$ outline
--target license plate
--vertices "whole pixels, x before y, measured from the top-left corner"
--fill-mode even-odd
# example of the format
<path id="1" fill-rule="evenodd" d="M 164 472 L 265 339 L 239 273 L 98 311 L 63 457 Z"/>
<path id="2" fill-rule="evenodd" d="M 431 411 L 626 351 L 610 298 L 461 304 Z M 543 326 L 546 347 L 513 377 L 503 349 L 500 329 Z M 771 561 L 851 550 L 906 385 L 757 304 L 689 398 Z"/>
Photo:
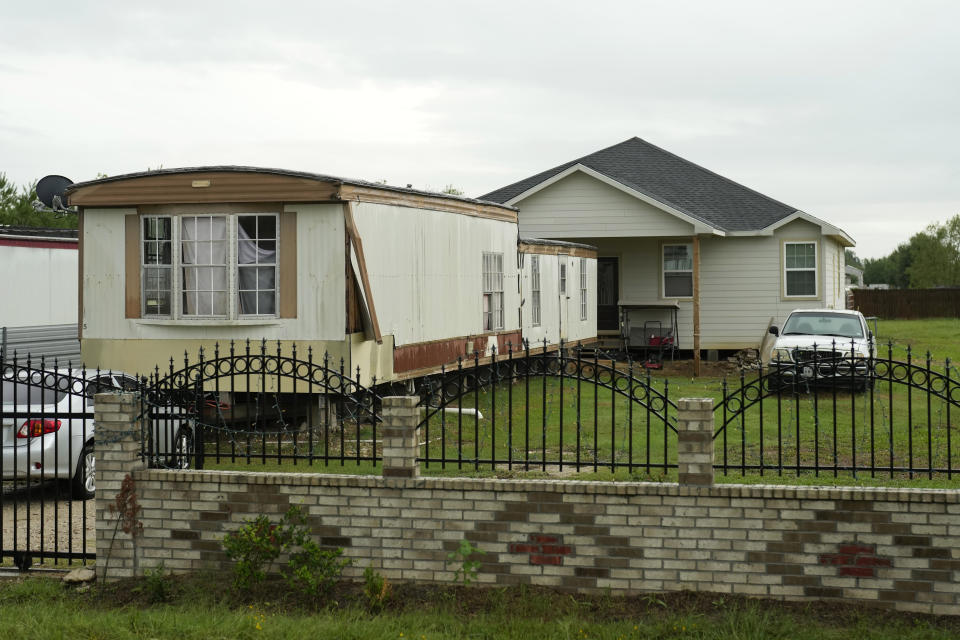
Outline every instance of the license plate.
<path id="1" fill-rule="evenodd" d="M 810 366 L 804 366 L 802 370 L 802 373 L 803 377 L 807 378 L 811 378 L 814 376 L 814 372 L 812 367 Z"/>

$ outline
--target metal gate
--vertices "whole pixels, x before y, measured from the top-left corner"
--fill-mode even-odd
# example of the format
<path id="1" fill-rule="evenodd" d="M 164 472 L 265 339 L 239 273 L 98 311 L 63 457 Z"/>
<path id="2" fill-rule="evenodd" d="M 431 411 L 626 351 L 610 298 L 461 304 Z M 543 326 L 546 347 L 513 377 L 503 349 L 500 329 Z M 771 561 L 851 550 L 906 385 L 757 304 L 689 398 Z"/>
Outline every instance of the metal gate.
<path id="1" fill-rule="evenodd" d="M 12 564 L 23 570 L 35 563 L 56 566 L 91 560 L 95 557 L 94 516 L 94 421 L 93 394 L 136 383 L 108 372 L 60 367 L 58 361 L 26 358 L 2 363 L 0 372 L 2 433 L 0 512 L 0 564 Z"/>

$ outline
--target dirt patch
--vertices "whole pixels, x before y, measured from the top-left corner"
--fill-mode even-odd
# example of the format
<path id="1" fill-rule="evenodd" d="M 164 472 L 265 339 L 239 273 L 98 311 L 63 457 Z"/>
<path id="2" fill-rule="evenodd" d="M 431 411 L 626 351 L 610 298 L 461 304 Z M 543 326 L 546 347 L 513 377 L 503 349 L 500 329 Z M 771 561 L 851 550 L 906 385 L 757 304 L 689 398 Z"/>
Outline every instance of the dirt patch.
<path id="1" fill-rule="evenodd" d="M 95 552 L 95 501 L 71 500 L 66 487 L 53 481 L 26 488 L 12 489 L 12 483 L 3 483 L 0 487 L 0 516 L 2 524 L 0 531 L 0 540 L 4 549 L 15 549 L 19 551 L 43 550 L 49 552 Z"/>

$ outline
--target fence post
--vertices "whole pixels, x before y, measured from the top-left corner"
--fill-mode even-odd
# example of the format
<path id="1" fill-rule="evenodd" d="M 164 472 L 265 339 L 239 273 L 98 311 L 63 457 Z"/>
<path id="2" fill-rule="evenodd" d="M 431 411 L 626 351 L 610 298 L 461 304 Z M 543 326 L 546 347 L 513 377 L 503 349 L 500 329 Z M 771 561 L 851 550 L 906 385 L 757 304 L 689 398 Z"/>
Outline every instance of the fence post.
<path id="1" fill-rule="evenodd" d="M 678 433 L 678 480 L 681 485 L 712 486 L 714 479 L 714 443 L 713 439 L 714 427 L 713 400 L 709 398 L 682 398 L 678 403 L 677 429 Z"/>
<path id="2" fill-rule="evenodd" d="M 126 475 L 144 467 L 139 455 L 141 445 L 139 419 L 141 406 L 139 393 L 112 392 L 95 394 L 96 492 L 96 571 L 98 580 L 104 581 L 135 576 L 138 562 L 133 536 L 118 530 L 118 514 L 110 511 Z"/>
<path id="3" fill-rule="evenodd" d="M 417 404 L 418 398 L 406 396 L 390 396 L 382 399 L 382 415 L 383 421 L 381 433 L 383 450 L 383 477 L 404 478 L 419 478 L 419 466 L 417 462 L 419 447 L 417 428 L 420 421 L 420 410 Z"/>

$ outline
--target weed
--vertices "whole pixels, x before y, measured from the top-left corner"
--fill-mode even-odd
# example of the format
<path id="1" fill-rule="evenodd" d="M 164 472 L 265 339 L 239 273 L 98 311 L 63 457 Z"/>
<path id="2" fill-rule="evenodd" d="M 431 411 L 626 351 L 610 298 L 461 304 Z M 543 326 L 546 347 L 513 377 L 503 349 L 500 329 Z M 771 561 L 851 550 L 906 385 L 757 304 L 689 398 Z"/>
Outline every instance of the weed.
<path id="1" fill-rule="evenodd" d="M 379 611 L 390 597 L 391 586 L 385 577 L 376 571 L 371 567 L 366 567 L 363 574 L 364 580 L 364 593 L 367 600 L 368 607 L 373 611 Z"/>
<path id="2" fill-rule="evenodd" d="M 455 581 L 467 585 L 476 580 L 481 562 L 473 557 L 483 555 L 484 551 L 472 545 L 466 538 L 460 541 L 458 548 L 447 555 L 447 563 L 459 563 L 460 567 L 455 571 L 454 578 Z"/>
<path id="3" fill-rule="evenodd" d="M 143 509 L 138 505 L 135 482 L 132 476 L 128 472 L 123 479 L 120 490 L 116 495 L 113 503 L 109 504 L 109 512 L 117 516 L 114 529 L 104 562 L 104 576 L 108 575 L 107 571 L 112 550 L 119 530 L 130 535 L 133 548 L 133 556 L 134 572 L 136 573 L 138 567 L 139 555 L 137 551 L 137 538 L 143 535 L 143 523 L 139 519 L 139 514 Z"/>
<path id="4" fill-rule="evenodd" d="M 163 563 L 162 562 L 154 569 L 145 569 L 141 584 L 134 590 L 145 594 L 151 603 L 157 603 L 166 602 L 170 596 L 171 592 L 171 585 Z"/>

